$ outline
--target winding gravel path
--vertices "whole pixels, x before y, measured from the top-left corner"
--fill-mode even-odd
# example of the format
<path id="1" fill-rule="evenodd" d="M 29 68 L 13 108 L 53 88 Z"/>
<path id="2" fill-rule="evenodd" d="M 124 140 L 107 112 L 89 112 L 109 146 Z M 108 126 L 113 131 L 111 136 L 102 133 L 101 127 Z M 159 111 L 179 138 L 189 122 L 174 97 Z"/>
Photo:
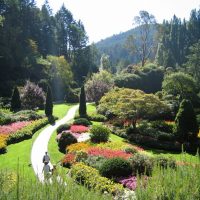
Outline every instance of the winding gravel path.
<path id="1" fill-rule="evenodd" d="M 77 108 L 78 110 L 78 105 L 77 105 L 75 106 L 74 106 L 70 109 L 65 117 L 55 123 L 55 125 L 51 126 L 49 126 L 42 131 L 36 139 L 33 144 L 31 154 L 31 160 L 32 166 L 36 175 L 37 175 L 40 181 L 42 182 L 44 181 L 44 177 L 42 172 L 43 166 L 44 165 L 42 161 L 44 155 L 48 148 L 48 143 L 50 139 L 51 136 L 58 126 L 65 123 L 74 118 Z M 52 164 L 50 163 L 49 163 L 51 168 L 52 168 Z"/>

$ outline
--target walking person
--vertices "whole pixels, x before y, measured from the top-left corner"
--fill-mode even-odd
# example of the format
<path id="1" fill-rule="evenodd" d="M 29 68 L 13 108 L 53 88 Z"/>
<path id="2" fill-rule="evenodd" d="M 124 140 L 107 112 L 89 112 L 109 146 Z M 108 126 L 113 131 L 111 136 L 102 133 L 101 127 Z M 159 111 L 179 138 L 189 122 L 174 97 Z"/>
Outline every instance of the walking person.
<path id="1" fill-rule="evenodd" d="M 49 154 L 48 156 L 48 152 L 45 152 L 45 155 L 43 157 L 43 163 L 47 162 L 47 165 L 49 163 L 50 159 Z"/>
<path id="2" fill-rule="evenodd" d="M 49 165 L 47 161 L 45 161 L 44 164 L 43 168 L 42 173 L 44 173 L 44 180 L 48 180 L 50 178 L 51 174 L 50 172 L 51 172 L 50 166 Z"/>

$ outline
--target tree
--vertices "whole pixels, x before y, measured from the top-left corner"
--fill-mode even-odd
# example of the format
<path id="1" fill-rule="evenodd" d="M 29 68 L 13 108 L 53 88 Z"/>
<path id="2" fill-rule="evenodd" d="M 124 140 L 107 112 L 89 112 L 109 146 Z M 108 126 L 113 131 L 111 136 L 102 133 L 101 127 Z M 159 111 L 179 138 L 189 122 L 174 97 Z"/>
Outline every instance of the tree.
<path id="1" fill-rule="evenodd" d="M 44 108 L 45 95 L 44 94 L 43 90 L 37 85 L 36 84 L 29 81 L 27 81 L 26 84 L 23 89 L 22 94 L 22 106 L 26 109 L 34 109 L 39 107 L 40 108 Z"/>
<path id="2" fill-rule="evenodd" d="M 81 87 L 81 90 L 79 102 L 79 113 L 80 117 L 86 117 L 87 116 L 86 105 L 86 99 L 84 85 Z"/>
<path id="3" fill-rule="evenodd" d="M 154 16 L 150 14 L 146 11 L 140 11 L 138 17 L 137 15 L 134 19 L 134 23 L 137 27 L 138 26 L 140 34 L 139 33 L 139 38 L 136 38 L 132 35 L 127 39 L 128 49 L 132 50 L 133 53 L 137 53 L 138 57 L 139 56 L 141 63 L 142 66 L 144 66 L 152 51 L 155 45 L 150 33 L 151 33 L 151 29 L 156 28 L 155 23 L 156 25 L 156 21 Z"/>
<path id="4" fill-rule="evenodd" d="M 198 43 L 196 43 L 189 48 L 190 49 L 190 53 L 187 57 L 188 60 L 186 64 L 185 64 L 189 72 L 190 73 L 192 74 L 197 82 L 200 83 L 200 68 L 199 70 L 200 64 L 200 41 L 199 39 Z"/>
<path id="5" fill-rule="evenodd" d="M 11 111 L 15 111 L 20 109 L 21 107 L 21 101 L 18 89 L 19 88 L 15 87 L 13 93 L 11 100 Z"/>
<path id="6" fill-rule="evenodd" d="M 45 107 L 45 113 L 47 117 L 52 116 L 53 112 L 53 107 L 52 94 L 51 89 L 48 85 L 46 100 Z"/>
<path id="7" fill-rule="evenodd" d="M 110 90 L 114 85 L 114 83 L 112 75 L 108 72 L 104 70 L 101 70 L 100 72 L 93 74 L 91 78 L 87 81 L 85 85 L 86 91 L 86 96 L 88 100 L 96 103 L 97 104 L 104 94 Z"/>
<path id="8" fill-rule="evenodd" d="M 178 135 L 180 139 L 180 140 L 185 141 L 190 141 L 188 142 L 194 141 L 197 137 L 199 130 L 199 129 L 195 113 L 192 105 L 190 101 L 185 99 L 181 102 L 175 121 Z"/>
<path id="9" fill-rule="evenodd" d="M 133 126 L 137 125 L 136 124 L 136 121 L 141 118 L 148 119 L 162 118 L 166 116 L 170 112 L 169 108 L 165 103 L 160 101 L 155 95 L 151 94 L 147 94 L 140 90 L 127 89 L 123 88 L 114 88 L 104 95 L 100 101 L 98 108 L 98 112 L 102 114 L 107 115 L 107 113 L 109 113 L 119 118 L 123 121 L 130 120 Z"/>
<path id="10" fill-rule="evenodd" d="M 164 80 L 162 84 L 162 88 L 166 94 L 171 94 L 169 95 L 177 96 L 181 99 L 189 99 L 194 100 L 194 99 L 196 96 L 196 83 L 192 76 L 189 75 L 182 72 L 178 72 L 167 75 L 164 79 Z"/>

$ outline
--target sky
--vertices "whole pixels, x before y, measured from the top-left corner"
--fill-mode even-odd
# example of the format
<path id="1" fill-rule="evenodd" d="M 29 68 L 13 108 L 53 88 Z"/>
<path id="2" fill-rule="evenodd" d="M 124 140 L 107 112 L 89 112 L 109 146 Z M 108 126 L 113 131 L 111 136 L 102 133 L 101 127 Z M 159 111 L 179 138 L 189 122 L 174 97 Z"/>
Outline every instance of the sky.
<path id="1" fill-rule="evenodd" d="M 133 28 L 133 20 L 135 16 L 139 15 L 139 10 L 145 10 L 154 15 L 158 23 L 162 23 L 163 19 L 170 20 L 175 13 L 177 17 L 182 18 L 189 19 L 190 13 L 192 9 L 200 9 L 200 0 L 49 0 L 50 7 L 53 9 L 54 14 L 62 5 L 64 3 L 67 9 L 71 11 L 74 17 L 74 19 L 78 20 L 80 19 L 83 23 L 86 31 L 89 38 L 90 43 L 99 41 L 115 34 L 129 30 Z M 36 0 L 39 7 L 44 4 L 44 0 Z"/>

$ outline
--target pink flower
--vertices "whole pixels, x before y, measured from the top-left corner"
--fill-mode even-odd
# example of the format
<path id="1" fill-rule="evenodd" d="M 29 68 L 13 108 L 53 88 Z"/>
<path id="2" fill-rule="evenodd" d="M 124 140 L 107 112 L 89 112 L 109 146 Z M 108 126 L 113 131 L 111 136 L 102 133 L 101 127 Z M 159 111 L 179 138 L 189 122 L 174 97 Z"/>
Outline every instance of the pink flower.
<path id="1" fill-rule="evenodd" d="M 30 124 L 32 121 L 21 121 L 23 122 L 18 122 L 12 123 L 8 125 L 6 125 L 0 126 L 0 133 L 3 134 L 10 134 L 15 132 Z"/>
<path id="2" fill-rule="evenodd" d="M 81 125 L 72 125 L 70 129 L 71 132 L 76 133 L 83 133 L 88 131 L 90 129 L 88 127 Z"/>

